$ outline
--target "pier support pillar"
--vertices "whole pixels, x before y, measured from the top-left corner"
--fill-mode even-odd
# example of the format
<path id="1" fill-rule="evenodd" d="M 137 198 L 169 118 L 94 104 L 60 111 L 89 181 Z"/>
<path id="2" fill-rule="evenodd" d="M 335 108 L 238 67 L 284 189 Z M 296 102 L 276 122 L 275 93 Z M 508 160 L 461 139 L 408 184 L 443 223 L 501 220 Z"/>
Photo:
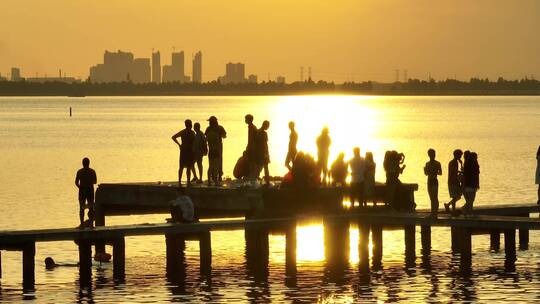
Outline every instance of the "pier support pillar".
<path id="1" fill-rule="evenodd" d="M 349 224 L 348 220 L 338 219 L 324 219 L 324 243 L 325 257 L 328 265 L 337 270 L 342 266 L 348 263 L 350 250 L 349 233 Z"/>
<path id="2" fill-rule="evenodd" d="M 529 230 L 527 229 L 520 229 L 519 232 L 519 248 L 523 250 L 529 249 L 528 248 L 529 240 Z M 529 217 L 529 214 L 525 214 L 524 217 Z"/>
<path id="3" fill-rule="evenodd" d="M 454 227 L 451 227 L 451 247 L 452 253 L 456 253 L 460 252 L 458 237 L 458 228 Z"/>
<path id="4" fill-rule="evenodd" d="M 292 286 L 296 285 L 297 266 L 296 259 L 296 249 L 297 245 L 296 228 L 296 222 L 295 222 L 286 228 L 285 239 L 285 263 L 286 277 L 285 281 L 287 286 Z"/>
<path id="5" fill-rule="evenodd" d="M 263 281 L 267 280 L 268 275 L 269 253 L 269 244 L 268 231 L 264 229 L 245 229 L 246 253 L 246 264 L 248 272 L 258 281 Z"/>
<path id="6" fill-rule="evenodd" d="M 184 281 L 185 275 L 185 259 L 184 254 L 185 244 L 185 240 L 183 236 L 179 234 L 165 234 L 166 246 L 166 272 L 168 280 L 173 283 L 180 283 Z"/>
<path id="7" fill-rule="evenodd" d="M 113 251 L 113 279 L 123 281 L 125 278 L 125 240 L 122 236 L 122 238 L 117 238 L 112 241 Z"/>
<path id="8" fill-rule="evenodd" d="M 505 263 L 505 268 L 507 271 L 511 271 L 515 270 L 516 253 L 515 234 L 515 229 L 504 230 L 505 256 L 506 254 Z"/>
<path id="9" fill-rule="evenodd" d="M 491 232 L 490 230 L 490 249 L 494 251 L 499 251 L 500 249 L 500 231 L 496 230 L 492 230 Z"/>
<path id="10" fill-rule="evenodd" d="M 380 225 L 372 225 L 371 227 L 372 249 L 372 254 L 373 254 L 372 258 L 373 268 L 377 269 L 381 267 L 382 265 L 383 243 L 383 227 Z"/>
<path id="11" fill-rule="evenodd" d="M 94 204 L 95 208 L 94 215 L 95 225 L 96 227 L 101 226 L 105 226 L 105 212 L 102 206 L 98 201 L 99 199 L 98 195 L 98 191 L 96 191 L 96 203 Z M 95 243 L 95 251 L 96 255 L 105 253 L 106 252 L 105 245 L 105 241 L 103 240 L 96 240 Z"/>
<path id="12" fill-rule="evenodd" d="M 200 270 L 201 274 L 206 275 L 210 275 L 212 267 L 212 257 L 211 238 L 211 234 L 208 230 L 208 232 L 204 232 L 200 234 L 199 239 L 200 261 Z"/>
<path id="13" fill-rule="evenodd" d="M 472 245 L 471 230 L 466 228 L 458 228 L 456 232 L 456 238 L 459 243 L 460 259 L 460 269 L 462 273 L 469 273 L 471 269 L 472 261 Z"/>
<path id="14" fill-rule="evenodd" d="M 358 245 L 359 261 L 359 267 L 360 273 L 364 273 L 364 274 L 369 272 L 369 235 L 370 231 L 369 229 L 369 225 L 361 223 L 358 224 L 359 230 L 359 241 Z"/>
<path id="15" fill-rule="evenodd" d="M 1 254 L 1 250 L 0 252 L 0 280 L 2 277 L 2 263 Z"/>
<path id="16" fill-rule="evenodd" d="M 35 242 L 24 244 L 23 248 L 23 289 L 27 291 L 31 291 L 35 289 Z"/>
<path id="17" fill-rule="evenodd" d="M 422 251 L 422 255 L 429 255 L 431 250 L 431 226 L 423 225 L 425 226 L 421 226 L 421 235 Z"/>
<path id="18" fill-rule="evenodd" d="M 92 264 L 92 248 L 91 250 L 92 242 L 89 240 L 79 240 L 78 247 L 79 245 L 79 282 L 81 287 L 85 287 L 89 286 L 91 282 Z"/>
<path id="19" fill-rule="evenodd" d="M 415 262 L 416 256 L 415 235 L 415 225 L 405 225 L 404 228 L 405 250 L 405 260 L 407 267 L 412 266 Z"/>

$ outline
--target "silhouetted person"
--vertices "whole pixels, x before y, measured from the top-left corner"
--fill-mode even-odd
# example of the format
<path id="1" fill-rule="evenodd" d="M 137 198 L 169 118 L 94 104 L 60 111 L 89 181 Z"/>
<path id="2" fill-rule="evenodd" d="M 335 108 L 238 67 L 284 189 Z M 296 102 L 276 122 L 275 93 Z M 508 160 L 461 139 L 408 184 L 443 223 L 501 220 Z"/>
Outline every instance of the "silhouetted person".
<path id="1" fill-rule="evenodd" d="M 245 116 L 245 122 L 248 126 L 248 142 L 246 148 L 249 168 L 250 174 L 249 179 L 253 181 L 256 179 L 258 169 L 257 162 L 257 138 L 258 130 L 253 123 L 253 117 L 250 113 Z"/>
<path id="2" fill-rule="evenodd" d="M 431 215 L 435 217 L 437 216 L 439 206 L 438 193 L 438 189 L 439 185 L 437 176 L 442 174 L 442 168 L 440 163 L 436 159 L 435 161 L 436 153 L 434 149 L 428 149 L 428 155 L 430 160 L 425 164 L 424 171 L 425 175 L 428 177 L 427 184 L 428 192 L 431 204 Z"/>
<path id="3" fill-rule="evenodd" d="M 472 152 L 465 160 L 464 168 L 463 172 L 464 178 L 464 197 L 466 202 L 463 208 L 463 213 L 467 214 L 471 212 L 473 208 L 473 204 L 475 200 L 476 194 L 479 188 L 479 177 L 480 171 L 476 153 Z"/>
<path id="4" fill-rule="evenodd" d="M 96 172 L 88 166 L 91 164 L 89 159 L 85 157 L 82 161 L 83 168 L 79 169 L 76 174 L 75 183 L 79 190 L 78 197 L 80 210 L 79 208 L 80 226 L 81 228 L 85 226 L 84 219 L 84 210 L 88 208 L 89 227 L 93 227 L 94 215 L 94 186 L 97 182 Z"/>
<path id="5" fill-rule="evenodd" d="M 374 205 L 376 205 L 375 194 L 375 182 L 376 164 L 374 161 L 372 152 L 366 152 L 365 157 L 365 163 L 364 186 L 364 201 L 372 200 Z"/>
<path id="6" fill-rule="evenodd" d="M 44 261 L 46 269 L 48 270 L 52 270 L 53 269 L 61 266 L 66 267 L 77 267 L 80 265 L 77 263 L 63 263 L 59 264 L 55 262 L 53 258 L 49 257 L 46 257 Z"/>
<path id="7" fill-rule="evenodd" d="M 456 206 L 456 202 L 461 198 L 463 189 L 462 188 L 462 163 L 461 158 L 463 154 L 462 150 L 456 149 L 453 153 L 454 158 L 449 162 L 448 167 L 448 187 L 449 195 L 451 199 L 448 203 L 444 204 L 446 212 L 450 212 L 450 206 L 452 207 L 452 211 L 455 211 Z"/>
<path id="8" fill-rule="evenodd" d="M 335 186 L 340 185 L 338 186 L 343 186 L 346 184 L 346 180 L 348 172 L 348 164 L 344 161 L 345 154 L 340 152 L 337 158 L 332 164 L 330 170 L 330 175 L 332 179 L 332 184 Z"/>
<path id="9" fill-rule="evenodd" d="M 195 167 L 193 167 L 194 180 L 192 181 L 196 181 L 202 184 L 203 178 L 202 174 L 203 170 L 203 158 L 208 152 L 207 142 L 205 134 L 201 130 L 200 124 L 198 122 L 194 124 L 194 129 L 195 135 L 194 139 L 193 146 L 194 166 L 196 163 L 198 170 L 199 174 L 197 179 L 197 175 L 195 171 Z"/>
<path id="10" fill-rule="evenodd" d="M 318 166 L 312 156 L 308 154 L 302 152 L 298 152 L 293 162 L 292 171 L 291 169 L 292 177 L 292 183 L 295 188 L 308 188 L 315 187 L 319 186 L 320 182 L 320 174 Z"/>
<path id="11" fill-rule="evenodd" d="M 354 201 L 358 201 L 360 207 L 365 205 L 364 193 L 365 171 L 365 162 L 364 158 L 360 154 L 360 148 L 356 146 L 353 150 L 353 157 L 349 161 L 349 166 L 351 170 L 351 186 L 350 184 L 351 192 L 351 202 L 354 206 Z"/>
<path id="12" fill-rule="evenodd" d="M 289 140 L 288 151 L 285 161 L 285 165 L 290 171 L 292 168 L 292 163 L 294 160 L 296 156 L 297 152 L 297 147 L 298 135 L 296 131 L 295 130 L 295 125 L 294 121 L 290 121 L 288 125 L 290 132 Z"/>
<path id="13" fill-rule="evenodd" d="M 537 161 L 536 175 L 535 182 L 538 186 L 538 199 L 537 204 L 540 204 L 540 145 L 538 148 L 536 157 Z"/>
<path id="14" fill-rule="evenodd" d="M 385 203 L 395 208 L 398 207 L 396 203 L 396 193 L 401 184 L 398 176 L 402 173 L 406 166 L 402 165 L 405 157 L 403 153 L 399 153 L 393 150 L 385 152 L 385 157 L 383 165 L 386 173 L 386 201 Z"/>
<path id="15" fill-rule="evenodd" d="M 181 182 L 184 168 L 186 169 L 187 181 L 187 185 L 190 185 L 191 172 L 193 168 L 193 145 L 195 137 L 195 133 L 192 129 L 192 121 L 188 119 L 189 120 L 185 120 L 185 129 L 184 129 L 172 136 L 172 140 L 179 146 L 180 150 L 180 156 L 178 176 L 179 187 L 181 187 Z M 181 138 L 181 143 L 176 139 Z"/>
<path id="16" fill-rule="evenodd" d="M 269 152 L 268 145 L 268 137 L 267 130 L 269 129 L 270 123 L 269 121 L 265 120 L 262 124 L 261 128 L 258 130 L 257 139 L 257 166 L 258 164 L 257 177 L 261 169 L 265 170 L 264 171 L 264 176 L 265 184 L 269 186 L 270 177 L 268 165 L 270 162 Z"/>
<path id="17" fill-rule="evenodd" d="M 327 127 L 324 127 L 321 133 L 316 141 L 318 152 L 318 157 L 317 161 L 319 168 L 321 174 L 322 171 L 322 184 L 326 184 L 328 172 L 328 164 L 329 150 L 331 143 L 331 139 L 329 135 L 329 131 Z"/>
<path id="18" fill-rule="evenodd" d="M 222 126 L 218 124 L 218 120 L 215 116 L 211 116 L 208 120 L 209 121 L 209 125 L 206 130 L 205 133 L 208 146 L 208 159 L 209 163 L 208 174 L 208 184 L 214 183 L 217 184 L 220 182 L 222 174 L 223 146 L 222 139 L 226 138 L 226 131 Z"/>

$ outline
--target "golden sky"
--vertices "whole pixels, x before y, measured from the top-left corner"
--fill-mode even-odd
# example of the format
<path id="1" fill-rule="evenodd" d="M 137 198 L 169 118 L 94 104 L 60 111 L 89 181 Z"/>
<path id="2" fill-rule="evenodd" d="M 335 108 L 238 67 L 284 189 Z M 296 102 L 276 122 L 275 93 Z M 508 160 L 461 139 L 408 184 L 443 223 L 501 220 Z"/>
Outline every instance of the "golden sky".
<path id="1" fill-rule="evenodd" d="M 162 64 L 169 64 L 172 47 L 186 52 L 186 74 L 191 75 L 191 54 L 199 50 L 203 51 L 203 80 L 208 81 L 224 73 L 224 63 L 231 61 L 246 62 L 246 73 L 258 74 L 260 81 L 282 75 L 289 81 L 299 80 L 300 66 L 312 67 L 314 79 L 337 80 L 365 80 L 394 81 L 396 69 L 407 69 L 409 77 L 426 78 L 429 73 L 436 79 L 451 77 L 467 79 L 473 76 L 519 78 L 528 75 L 540 76 L 540 0 L 414 0 L 408 1 L 384 0 L 192 0 L 0 0 L 0 71 L 4 76 L 12 66 L 21 67 L 23 76 L 39 74 L 57 75 L 59 67 L 70 75 L 86 78 L 90 66 L 102 61 L 104 49 L 132 51 L 136 57 L 150 57 L 152 48 L 162 51 Z"/>

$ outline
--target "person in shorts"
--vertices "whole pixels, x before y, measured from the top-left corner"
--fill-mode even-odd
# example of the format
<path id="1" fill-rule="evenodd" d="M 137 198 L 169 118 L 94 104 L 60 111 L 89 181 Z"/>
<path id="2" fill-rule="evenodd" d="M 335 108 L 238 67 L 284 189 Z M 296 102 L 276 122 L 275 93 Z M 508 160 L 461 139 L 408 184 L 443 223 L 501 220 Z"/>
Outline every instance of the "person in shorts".
<path id="1" fill-rule="evenodd" d="M 424 172 L 427 177 L 427 184 L 428 192 L 431 204 L 431 214 L 433 217 L 437 217 L 438 209 L 439 208 L 438 191 L 439 185 L 437 176 L 442 174 L 442 168 L 440 163 L 436 159 L 435 161 L 436 153 L 434 149 L 429 149 L 428 151 L 429 161 L 425 165 Z"/>
<path id="2" fill-rule="evenodd" d="M 192 121 L 188 119 L 189 120 L 185 120 L 185 129 L 184 129 L 172 136 L 172 140 L 179 146 L 180 150 L 180 159 L 179 164 L 178 179 L 179 187 L 181 187 L 181 182 L 183 171 L 186 168 L 187 182 L 188 187 L 191 182 L 191 173 L 193 170 L 193 163 L 194 159 L 193 150 L 193 145 L 195 138 L 195 134 L 192 128 Z M 180 136 L 181 143 L 177 141 Z"/>
<path id="3" fill-rule="evenodd" d="M 446 212 L 450 212 L 450 206 L 452 207 L 452 211 L 455 211 L 456 206 L 456 202 L 461 199 L 462 193 L 462 163 L 461 158 L 463 154 L 462 150 L 456 149 L 453 153 L 454 158 L 449 162 L 448 169 L 448 187 L 449 195 L 451 199 L 450 202 L 444 204 Z"/>
<path id="4" fill-rule="evenodd" d="M 84 157 L 82 161 L 83 168 L 79 169 L 77 172 L 75 180 L 75 184 L 79 190 L 78 197 L 79 202 L 79 206 L 80 228 L 83 228 L 85 226 L 84 219 L 84 210 L 88 207 L 88 216 L 89 220 L 88 225 L 89 227 L 93 227 L 94 215 L 94 186 L 97 182 L 96 172 L 90 167 L 90 162 L 89 158 Z"/>

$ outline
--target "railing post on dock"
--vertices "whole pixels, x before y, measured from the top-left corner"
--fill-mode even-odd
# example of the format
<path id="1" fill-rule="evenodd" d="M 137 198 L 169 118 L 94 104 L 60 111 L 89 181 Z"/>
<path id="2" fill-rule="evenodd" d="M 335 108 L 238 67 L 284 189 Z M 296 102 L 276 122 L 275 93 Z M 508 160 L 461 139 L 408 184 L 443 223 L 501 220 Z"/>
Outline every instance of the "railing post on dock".
<path id="1" fill-rule="evenodd" d="M 35 289 L 35 245 L 34 241 L 23 245 L 23 289 L 30 291 Z"/>
<path id="2" fill-rule="evenodd" d="M 377 269 L 381 267 L 382 263 L 383 247 L 383 229 L 382 225 L 372 225 L 371 228 L 372 250 L 372 254 L 373 254 L 372 258 L 373 268 Z"/>
<path id="3" fill-rule="evenodd" d="M 415 235 L 415 225 L 405 225 L 404 228 L 405 250 L 405 259 L 406 264 L 408 267 L 412 264 L 414 264 L 416 258 Z"/>
<path id="4" fill-rule="evenodd" d="M 359 231 L 359 240 L 358 244 L 359 262 L 359 267 L 360 273 L 365 273 L 369 272 L 369 234 L 370 232 L 369 225 L 360 222 L 358 223 Z"/>
<path id="5" fill-rule="evenodd" d="M 490 233 L 490 249 L 494 251 L 499 251 L 500 249 L 500 231 L 496 230 L 491 230 Z"/>
<path id="6" fill-rule="evenodd" d="M 462 273 L 468 273 L 471 271 L 472 259 L 472 245 L 471 230 L 466 228 L 456 228 L 455 232 L 460 251 L 460 269 Z"/>
<path id="7" fill-rule="evenodd" d="M 90 240 L 82 239 L 78 241 L 79 251 L 79 277 L 80 275 L 79 282 L 82 288 L 90 285 L 91 280 L 92 264 L 92 248 L 91 250 L 92 243 Z"/>
<path id="8" fill-rule="evenodd" d="M 506 257 L 505 258 L 505 268 L 507 271 L 511 271 L 515 270 L 516 253 L 515 234 L 515 229 L 509 229 L 504 231 L 505 253 Z"/>
<path id="9" fill-rule="evenodd" d="M 528 249 L 529 239 L 529 230 L 527 229 L 519 229 L 519 248 L 523 250 L 524 250 Z M 523 216 L 528 218 L 530 215 L 528 214 L 523 215 Z"/>
<path id="10" fill-rule="evenodd" d="M 199 238 L 200 261 L 200 270 L 201 274 L 206 275 L 210 275 L 212 267 L 212 256 L 211 239 L 211 235 L 210 231 L 200 233 Z"/>
<path id="11" fill-rule="evenodd" d="M 431 226 L 426 225 L 422 225 L 421 228 L 421 235 L 422 251 L 422 255 L 426 256 L 430 254 L 431 248 Z"/>
<path id="12" fill-rule="evenodd" d="M 185 244 L 185 240 L 183 236 L 179 234 L 165 234 L 166 244 L 166 274 L 169 281 L 174 283 L 178 283 L 183 281 L 185 277 L 185 259 L 184 254 Z"/>
<path id="13" fill-rule="evenodd" d="M 285 253 L 286 261 L 285 259 L 286 277 L 287 282 L 291 281 L 295 281 L 297 273 L 296 256 L 297 239 L 296 236 L 296 222 L 292 222 L 286 229 L 285 238 Z"/>
<path id="14" fill-rule="evenodd" d="M 113 278 L 116 280 L 123 281 L 125 278 L 125 241 L 124 237 L 114 239 L 112 242 L 113 250 Z"/>

